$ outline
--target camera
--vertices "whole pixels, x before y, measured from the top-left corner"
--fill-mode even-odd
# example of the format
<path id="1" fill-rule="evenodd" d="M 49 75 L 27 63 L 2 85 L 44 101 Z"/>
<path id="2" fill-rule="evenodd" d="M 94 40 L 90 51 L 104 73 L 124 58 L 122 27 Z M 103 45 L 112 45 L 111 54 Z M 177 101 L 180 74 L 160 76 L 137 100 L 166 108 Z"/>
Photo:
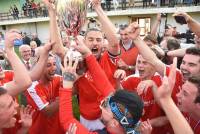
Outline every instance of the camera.
<path id="1" fill-rule="evenodd" d="M 97 21 L 93 18 L 89 18 L 89 21 L 93 23 L 95 23 Z"/>
<path id="2" fill-rule="evenodd" d="M 176 22 L 182 25 L 184 24 L 188 24 L 187 23 L 184 17 L 182 16 L 174 16 Z"/>
<path id="3" fill-rule="evenodd" d="M 167 17 L 167 13 L 161 13 L 161 17 Z"/>

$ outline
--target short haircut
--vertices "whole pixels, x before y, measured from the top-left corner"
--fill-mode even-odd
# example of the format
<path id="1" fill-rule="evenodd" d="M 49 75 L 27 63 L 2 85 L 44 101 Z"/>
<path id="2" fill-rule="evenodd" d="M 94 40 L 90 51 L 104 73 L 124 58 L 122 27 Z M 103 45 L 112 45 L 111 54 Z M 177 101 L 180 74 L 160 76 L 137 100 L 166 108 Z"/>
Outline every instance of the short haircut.
<path id="1" fill-rule="evenodd" d="M 167 46 L 168 50 L 175 50 L 180 48 L 180 42 L 178 40 L 173 37 L 171 37 L 167 38 L 167 39 L 166 43 L 167 41 Z"/>
<path id="2" fill-rule="evenodd" d="M 85 38 L 89 32 L 94 31 L 101 32 L 103 36 L 103 34 L 102 31 L 98 28 L 97 27 L 94 27 L 92 28 L 87 29 L 86 33 L 85 31 Z"/>
<path id="3" fill-rule="evenodd" d="M 191 54 L 192 55 L 199 56 L 200 58 L 200 48 L 193 47 L 189 47 L 191 48 L 186 49 L 186 54 Z"/>
<path id="4" fill-rule="evenodd" d="M 188 81 L 192 83 L 197 87 L 198 93 L 197 94 L 194 102 L 196 103 L 200 103 L 200 75 L 195 75 L 197 76 L 192 75 L 194 76 L 190 76 L 188 79 Z"/>
<path id="5" fill-rule="evenodd" d="M 126 24 L 123 24 L 119 25 L 119 30 L 124 30 L 129 26 Z"/>
<path id="6" fill-rule="evenodd" d="M 145 36 L 143 40 L 146 41 L 150 41 L 154 43 L 155 44 L 159 43 L 157 41 L 157 39 L 154 35 L 150 34 L 149 34 Z"/>

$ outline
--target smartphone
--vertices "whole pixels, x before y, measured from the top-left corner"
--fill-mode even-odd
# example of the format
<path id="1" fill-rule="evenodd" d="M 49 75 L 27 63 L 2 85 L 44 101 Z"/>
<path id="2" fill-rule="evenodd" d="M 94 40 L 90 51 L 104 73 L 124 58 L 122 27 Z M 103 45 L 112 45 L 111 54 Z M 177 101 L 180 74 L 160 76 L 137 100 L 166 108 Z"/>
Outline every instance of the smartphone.
<path id="1" fill-rule="evenodd" d="M 176 16 L 174 17 L 176 22 L 182 25 L 184 24 L 188 24 L 187 23 L 184 17 L 182 16 Z"/>

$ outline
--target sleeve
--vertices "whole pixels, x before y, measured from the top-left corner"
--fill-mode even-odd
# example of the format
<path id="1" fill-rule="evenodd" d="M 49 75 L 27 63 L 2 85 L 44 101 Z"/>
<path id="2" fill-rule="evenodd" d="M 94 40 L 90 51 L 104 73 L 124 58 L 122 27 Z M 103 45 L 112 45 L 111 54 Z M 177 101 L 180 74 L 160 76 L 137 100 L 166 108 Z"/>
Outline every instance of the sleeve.
<path id="1" fill-rule="evenodd" d="M 128 76 L 128 77 L 124 79 L 121 83 L 122 88 L 129 91 L 134 91 L 137 85 L 138 85 L 138 80 L 137 82 L 136 78 Z"/>
<path id="2" fill-rule="evenodd" d="M 110 93 L 115 92 L 114 88 L 113 88 L 108 79 L 105 73 L 102 69 L 99 64 L 96 60 L 96 59 L 93 55 L 89 55 L 91 56 L 86 57 L 86 63 L 90 73 L 91 73 L 92 77 L 97 88 L 101 90 L 100 91 L 103 95 L 105 97 L 109 95 Z"/>
<path id="3" fill-rule="evenodd" d="M 27 90 L 29 95 L 35 104 L 37 108 L 37 109 L 41 110 L 45 108 L 49 103 L 47 100 L 47 98 L 44 93 L 37 89 L 39 87 L 35 85 L 37 84 L 37 82 L 33 82 L 31 86 L 31 88 L 30 86 Z"/>
<path id="4" fill-rule="evenodd" d="M 72 106 L 72 93 L 71 89 L 66 89 L 60 88 L 59 93 L 60 98 L 59 107 L 59 113 L 60 121 L 61 125 L 65 131 L 67 131 L 71 123 L 75 123 L 77 127 L 77 131 L 75 132 L 78 134 L 98 134 L 94 132 L 89 132 L 82 124 L 73 117 Z"/>

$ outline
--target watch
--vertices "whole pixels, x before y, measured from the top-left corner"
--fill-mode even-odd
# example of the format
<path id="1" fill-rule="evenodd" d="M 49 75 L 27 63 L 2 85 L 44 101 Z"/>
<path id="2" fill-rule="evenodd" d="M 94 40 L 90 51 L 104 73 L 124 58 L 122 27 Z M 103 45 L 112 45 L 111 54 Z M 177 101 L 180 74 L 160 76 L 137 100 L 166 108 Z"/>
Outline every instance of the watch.
<path id="1" fill-rule="evenodd" d="M 75 81 L 76 77 L 75 75 L 69 72 L 63 72 L 62 77 L 63 75 L 63 80 L 68 81 Z"/>

